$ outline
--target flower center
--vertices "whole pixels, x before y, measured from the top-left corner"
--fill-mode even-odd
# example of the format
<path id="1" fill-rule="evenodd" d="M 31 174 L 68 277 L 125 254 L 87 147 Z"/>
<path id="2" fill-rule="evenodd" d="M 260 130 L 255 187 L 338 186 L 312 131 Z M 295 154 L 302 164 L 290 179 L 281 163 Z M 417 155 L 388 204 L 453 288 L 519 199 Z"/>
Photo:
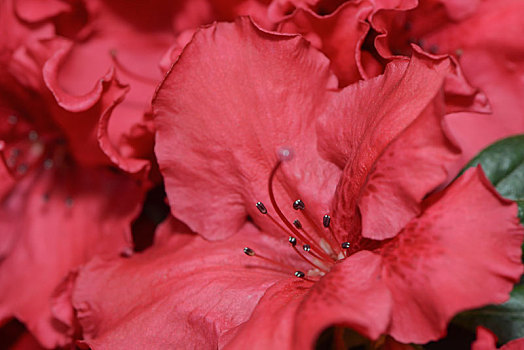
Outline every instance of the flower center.
<path id="1" fill-rule="evenodd" d="M 2 123 L 0 131 L 2 135 L 3 141 L 0 146 L 0 156 L 10 174 L 15 178 L 19 178 L 38 168 L 50 169 L 58 163 L 63 161 L 65 142 L 61 141 L 60 137 L 54 133 L 45 133 L 41 134 L 36 130 L 23 118 L 9 111 L 0 111 L 2 119 Z"/>
<path id="2" fill-rule="evenodd" d="M 331 216 L 326 214 L 322 218 L 322 228 L 314 230 L 315 235 L 313 235 L 305 229 L 301 221 L 297 218 L 291 222 L 283 213 L 276 201 L 273 185 L 275 176 L 283 162 L 290 160 L 293 154 L 290 149 L 281 149 L 279 152 L 279 159 L 271 171 L 268 182 L 268 191 L 270 200 L 277 217 L 272 216 L 262 202 L 258 202 L 255 204 L 260 213 L 266 217 L 276 225 L 281 233 L 287 236 L 290 246 L 297 255 L 308 264 L 310 268 L 305 272 L 295 269 L 294 275 L 299 278 L 303 278 L 309 280 L 322 276 L 329 271 L 336 262 L 347 257 L 347 250 L 350 246 L 350 242 L 344 242 L 340 243 L 333 231 L 331 224 L 332 220 Z M 311 222 L 315 222 L 306 209 L 306 205 L 301 199 L 297 199 L 292 204 L 293 209 L 301 214 L 305 221 Z M 250 257 L 257 257 L 264 260 L 281 266 L 288 272 L 290 267 L 271 259 L 257 253 L 253 249 L 246 247 L 243 252 Z"/>

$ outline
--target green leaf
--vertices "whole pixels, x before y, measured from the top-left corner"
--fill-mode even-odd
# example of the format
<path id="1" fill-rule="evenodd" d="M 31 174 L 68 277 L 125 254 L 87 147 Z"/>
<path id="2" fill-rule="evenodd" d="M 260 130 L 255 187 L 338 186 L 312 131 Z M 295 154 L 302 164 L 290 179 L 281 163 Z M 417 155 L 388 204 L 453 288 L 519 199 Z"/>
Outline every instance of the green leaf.
<path id="1" fill-rule="evenodd" d="M 477 326 L 481 325 L 493 331 L 498 337 L 501 343 L 505 343 L 511 340 L 524 337 L 524 286 L 521 285 L 514 288 L 511 294 L 511 299 L 506 303 L 499 305 L 492 305 L 479 309 L 464 312 L 456 316 L 452 322 L 474 331 Z"/>
<path id="2" fill-rule="evenodd" d="M 499 141 L 491 145 L 482 151 L 465 166 L 461 174 L 468 168 L 481 164 L 483 169 L 487 176 L 500 194 L 505 197 L 513 200 L 517 202 L 519 209 L 518 215 L 522 223 L 524 223 L 524 134 L 507 138 Z"/>

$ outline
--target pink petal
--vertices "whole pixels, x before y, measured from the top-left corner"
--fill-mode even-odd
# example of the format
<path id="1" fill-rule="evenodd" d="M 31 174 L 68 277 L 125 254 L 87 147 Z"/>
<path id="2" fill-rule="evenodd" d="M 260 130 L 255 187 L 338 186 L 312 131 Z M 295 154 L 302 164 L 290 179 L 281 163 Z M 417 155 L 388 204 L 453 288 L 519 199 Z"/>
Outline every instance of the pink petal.
<path id="1" fill-rule="evenodd" d="M 299 198 L 310 204 L 314 213 L 327 210 L 339 172 L 334 166 L 321 159 L 316 150 L 316 132 L 314 122 L 324 109 L 327 90 L 337 84 L 328 69 L 328 61 L 298 36 L 270 34 L 261 30 L 244 17 L 231 24 L 221 23 L 199 31 L 187 47 L 162 84 L 153 103 L 157 128 L 155 152 L 166 183 L 166 190 L 173 214 L 189 225 L 192 229 L 208 238 L 221 238 L 232 234 L 241 227 L 249 214 L 262 228 L 268 225 L 255 207 L 257 200 L 269 204 L 267 186 L 270 171 L 277 161 L 277 149 L 290 146 L 296 156 L 284 164 L 277 176 L 277 199 L 286 214 L 292 215 L 291 203 Z"/>
<path id="2" fill-rule="evenodd" d="M 141 191 L 133 181 L 109 171 L 74 168 L 66 171 L 58 169 L 43 170 L 40 175 L 30 174 L 18 182 L 9 195 L 3 199 L 0 212 L 0 230 L 2 236 L 15 237 L 7 249 L 0 248 L 2 253 L 0 267 L 0 319 L 15 317 L 25 324 L 44 346 L 49 347 L 66 344 L 69 340 L 71 329 L 54 317 L 50 304 L 50 298 L 58 286 L 71 270 L 98 254 L 117 255 L 130 245 L 130 223 L 137 212 Z"/>
<path id="3" fill-rule="evenodd" d="M 338 8 L 336 12 L 327 16 L 320 16 L 310 10 L 298 9 L 290 16 L 281 22 L 279 26 L 279 31 L 287 33 L 300 33 L 318 49 L 322 51 L 330 60 L 332 69 L 339 79 L 339 85 L 343 87 L 351 83 L 358 81 L 361 77 L 357 66 L 357 61 L 360 61 L 360 47 L 369 28 L 369 25 L 364 20 L 370 12 L 372 7 L 369 3 L 363 1 L 358 3 L 348 2 Z"/>
<path id="4" fill-rule="evenodd" d="M 308 349 L 313 348 L 320 333 L 327 328 L 335 325 L 349 327 L 374 340 L 386 330 L 390 318 L 391 298 L 380 276 L 380 257 L 370 252 L 360 252 L 337 265 L 325 276 L 312 286 L 307 282 L 292 281 L 276 284 L 268 290 L 258 304 L 249 320 L 235 331 L 236 335 L 225 349 L 240 349 L 249 342 L 253 342 L 253 349 L 268 349 L 272 348 L 293 349 Z"/>
<path id="5" fill-rule="evenodd" d="M 210 243 L 194 235 L 177 233 L 166 239 L 166 233 L 160 233 L 162 244 L 156 244 L 145 252 L 126 259 L 107 261 L 95 259 L 80 271 L 73 297 L 73 301 L 84 332 L 85 341 L 94 349 L 105 348 L 164 348 L 169 347 L 192 348 L 215 348 L 227 332 L 246 321 L 266 289 L 278 281 L 297 278 L 278 271 L 279 267 L 245 255 L 242 251 L 244 246 L 251 246 L 257 251 L 274 251 L 276 255 L 289 248 L 283 241 L 281 245 L 247 224 L 240 234 L 223 241 Z M 173 221 L 168 221 L 159 230 L 172 232 Z"/>
<path id="6" fill-rule="evenodd" d="M 507 300 L 514 283 L 518 281 L 523 271 L 521 260 L 521 246 L 523 239 L 523 229 L 518 220 L 516 204 L 499 196 L 479 168 L 469 170 L 454 183 L 442 196 L 429 199 L 428 207 L 420 217 L 415 219 L 394 239 L 385 245 L 381 253 L 384 258 L 383 277 L 393 296 L 392 320 L 389 333 L 398 341 L 421 343 L 440 338 L 445 332 L 448 321 L 458 312 L 492 303 L 501 303 Z"/>

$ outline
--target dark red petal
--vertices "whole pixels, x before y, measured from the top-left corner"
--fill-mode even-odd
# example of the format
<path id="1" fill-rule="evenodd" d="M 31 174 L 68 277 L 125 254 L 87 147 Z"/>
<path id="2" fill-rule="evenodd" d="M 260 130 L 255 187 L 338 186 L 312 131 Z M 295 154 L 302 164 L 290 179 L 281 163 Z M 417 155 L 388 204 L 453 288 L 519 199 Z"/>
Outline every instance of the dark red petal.
<path id="1" fill-rule="evenodd" d="M 521 246 L 523 239 L 523 229 L 517 217 L 517 207 L 515 203 L 500 197 L 479 168 L 469 170 L 447 189 L 441 197 L 429 198 L 430 204 L 420 217 L 415 219 L 396 237 L 385 245 L 381 253 L 384 258 L 383 277 L 393 296 L 392 320 L 389 333 L 400 342 L 422 343 L 440 338 L 444 333 L 448 322 L 457 312 L 494 303 L 501 303 L 507 300 L 514 283 L 518 281 L 523 271 L 521 260 Z"/>

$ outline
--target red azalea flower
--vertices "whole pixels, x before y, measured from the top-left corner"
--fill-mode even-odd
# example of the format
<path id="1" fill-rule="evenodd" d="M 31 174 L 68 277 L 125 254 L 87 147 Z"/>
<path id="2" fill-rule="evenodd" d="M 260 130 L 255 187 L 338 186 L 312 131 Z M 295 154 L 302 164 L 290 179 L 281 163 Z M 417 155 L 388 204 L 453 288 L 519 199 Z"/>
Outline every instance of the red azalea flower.
<path id="1" fill-rule="evenodd" d="M 479 326 L 477 329 L 477 337 L 476 341 L 472 345 L 472 350 L 496 350 L 497 348 L 496 346 L 497 338 L 491 331 L 483 327 Z M 511 341 L 502 346 L 500 349 L 505 350 L 522 350 L 524 347 L 524 338 L 520 338 Z"/>
<path id="2" fill-rule="evenodd" d="M 463 149 L 463 162 L 468 160 L 474 155 L 489 144 L 500 138 L 524 132 L 523 98 L 524 84 L 524 47 L 521 34 L 524 30 L 524 23 L 521 18 L 521 14 L 524 10 L 524 3 L 518 0 L 454 1 L 433 0 L 421 2 L 419 6 L 410 11 L 381 11 L 373 15 L 370 21 L 374 29 L 380 33 L 375 42 L 378 51 L 384 58 L 390 58 L 394 55 L 402 55 L 409 54 L 410 43 L 415 42 L 431 53 L 447 53 L 457 56 L 466 77 L 471 83 L 487 93 L 494 113 L 488 116 L 465 114 L 449 119 L 450 128 Z"/>
<path id="3" fill-rule="evenodd" d="M 112 256 L 131 250 L 130 223 L 138 211 L 144 190 L 136 181 L 106 166 L 88 166 L 82 162 L 93 154 L 103 154 L 86 141 L 83 148 L 70 146 L 69 137 L 80 142 L 89 138 L 90 127 L 98 122 L 100 114 L 112 107 L 122 98 L 126 90 L 109 74 L 107 80 L 100 81 L 98 94 L 79 102 L 74 113 L 60 108 L 42 80 L 41 70 L 46 61 L 62 47 L 62 39 L 21 41 L 16 51 L 24 55 L 8 54 L 2 57 L 8 63 L 0 67 L 0 137 L 1 150 L 0 223 L 0 323 L 15 317 L 26 325 L 29 331 L 45 346 L 50 348 L 67 344 L 78 330 L 74 326 L 70 302 L 60 298 L 61 292 L 66 289 L 71 278 L 68 274 L 97 254 Z M 14 73 L 10 67 L 28 67 L 23 76 Z"/>
<path id="4" fill-rule="evenodd" d="M 424 342 L 441 337 L 450 318 L 460 310 L 504 301 L 523 270 L 520 261 L 522 235 L 515 204 L 500 197 L 479 169 L 470 170 L 443 193 L 430 194 L 448 176 L 446 169 L 458 156 L 458 150 L 448 138 L 442 118 L 447 112 L 474 105 L 479 96 L 461 81 L 458 69 L 448 58 L 431 58 L 416 50 L 411 60 L 394 60 L 382 76 L 338 90 L 325 58 L 299 37 L 265 33 L 244 18 L 233 24 L 217 24 L 197 33 L 163 83 L 154 102 L 158 132 L 156 149 L 173 213 L 206 238 L 226 238 L 212 243 L 187 233 L 173 220 L 161 227 L 155 246 L 141 255 L 118 261 L 93 260 L 80 272 L 72 294 L 87 344 L 96 349 L 123 347 L 165 347 L 276 348 L 310 349 L 321 331 L 332 324 L 350 327 L 373 340 L 385 333 L 402 342 Z M 276 158 L 273 150 L 288 145 Z"/>

